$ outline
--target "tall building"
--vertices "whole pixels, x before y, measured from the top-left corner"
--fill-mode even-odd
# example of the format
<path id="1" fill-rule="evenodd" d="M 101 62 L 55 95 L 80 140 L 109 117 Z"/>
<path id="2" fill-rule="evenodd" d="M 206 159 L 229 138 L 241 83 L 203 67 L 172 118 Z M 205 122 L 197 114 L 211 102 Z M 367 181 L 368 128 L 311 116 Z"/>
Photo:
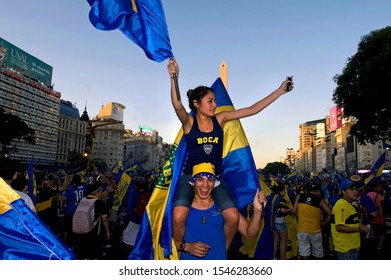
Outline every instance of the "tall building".
<path id="1" fill-rule="evenodd" d="M 130 166 L 134 164 L 138 163 L 141 169 L 149 171 L 161 168 L 167 159 L 169 155 L 170 145 L 166 143 L 163 143 L 163 138 L 159 136 L 156 130 L 151 129 L 152 133 L 142 130 L 142 128 L 148 128 L 145 126 L 139 126 L 139 130 L 134 134 L 128 129 L 125 138 L 125 149 L 124 162 L 126 166 Z"/>
<path id="2" fill-rule="evenodd" d="M 325 164 L 326 158 L 323 154 L 322 149 L 326 149 L 326 145 L 324 144 L 326 132 L 329 130 L 328 125 L 328 118 L 309 121 L 299 125 L 300 132 L 299 139 L 299 150 L 298 154 L 300 165 L 298 169 L 301 171 L 317 171 L 317 154 L 319 158 L 320 157 L 319 161 Z"/>
<path id="3" fill-rule="evenodd" d="M 51 82 L 52 78 L 52 67 L 42 61 L 1 38 L 0 39 L 0 105 L 6 112 L 17 116 L 35 131 L 35 145 L 29 144 L 20 140 L 14 140 L 10 149 L 10 158 L 26 163 L 34 156 L 34 161 L 36 165 L 52 165 L 56 160 L 60 100 L 61 94 L 53 89 Z"/>
<path id="4" fill-rule="evenodd" d="M 119 161 L 123 161 L 124 155 L 124 136 L 125 130 L 123 122 L 123 112 L 125 108 L 121 103 L 110 102 L 102 107 L 102 108 L 97 116 L 91 120 L 95 136 L 91 155 L 91 159 L 104 162 L 109 170 Z"/>
<path id="5" fill-rule="evenodd" d="M 77 154 L 82 155 L 85 147 L 86 139 L 86 130 L 89 119 L 86 108 L 81 118 L 77 107 L 69 101 L 61 100 L 60 103 L 60 112 L 58 130 L 59 130 L 57 144 L 57 163 L 64 164 L 70 163 L 68 157 L 71 152 Z"/>

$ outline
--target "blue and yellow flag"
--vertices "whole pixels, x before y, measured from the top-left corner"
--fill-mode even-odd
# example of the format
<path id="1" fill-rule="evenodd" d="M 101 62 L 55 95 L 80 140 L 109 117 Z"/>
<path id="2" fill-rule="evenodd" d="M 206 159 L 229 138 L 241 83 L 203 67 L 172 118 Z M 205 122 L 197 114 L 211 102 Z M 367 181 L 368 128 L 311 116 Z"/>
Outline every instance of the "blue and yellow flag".
<path id="1" fill-rule="evenodd" d="M 115 175 L 114 178 L 116 185 L 119 183 L 122 175 L 125 170 L 125 168 L 122 161 L 117 161 L 117 162 L 112 169 L 111 173 L 112 172 Z"/>
<path id="2" fill-rule="evenodd" d="M 125 173 L 125 168 L 122 164 L 122 161 L 119 161 L 115 167 L 113 169 L 112 173 L 116 174 L 114 178 L 117 188 L 115 191 L 114 196 L 114 202 L 112 207 L 111 208 L 116 211 L 120 210 L 123 205 L 127 205 L 127 200 L 129 192 L 133 187 L 133 183 L 132 178 L 126 171 Z"/>
<path id="3" fill-rule="evenodd" d="M 285 180 L 287 182 L 294 182 L 297 178 L 297 171 L 292 171 L 287 177 Z"/>
<path id="4" fill-rule="evenodd" d="M 164 165 L 146 209 L 140 228 L 134 249 L 128 259 L 178 259 L 178 254 L 175 248 L 172 237 L 171 218 L 173 197 L 183 168 L 187 153 L 186 143 L 184 138 L 182 129 L 181 128 L 171 149 L 169 158 Z M 260 189 L 258 175 L 249 145 L 239 119 L 225 124 L 224 129 L 223 170 L 222 176 L 234 195 L 239 209 L 245 208 L 252 202 L 257 188 Z M 235 110 L 226 90 L 220 78 L 219 77 L 211 87 L 215 93 L 218 107 L 215 113 L 228 110 Z"/>
<path id="5" fill-rule="evenodd" d="M 131 166 L 126 168 L 125 171 L 127 173 L 131 175 L 132 176 L 136 175 L 137 173 L 137 169 L 139 165 L 139 163 L 136 163 L 132 165 Z"/>
<path id="6" fill-rule="evenodd" d="M 75 259 L 73 252 L 67 247 L 61 241 L 37 216 L 25 203 L 15 191 L 0 177 L 0 259 L 7 260 L 68 260 Z"/>
<path id="7" fill-rule="evenodd" d="M 383 173 L 384 166 L 385 164 L 386 154 L 387 150 L 382 153 L 382 154 L 375 163 L 371 170 L 364 180 L 364 184 L 367 186 L 380 180 Z"/>
<path id="8" fill-rule="evenodd" d="M 250 258 L 261 260 L 273 259 L 274 247 L 273 225 L 275 214 L 279 203 L 278 199 L 280 196 L 274 194 L 269 186 L 264 181 L 264 177 L 259 175 L 261 188 L 268 202 L 268 203 L 263 212 L 264 218 L 262 222 L 260 231 L 256 239 L 248 239 L 242 236 L 239 251 Z M 297 223 L 295 215 L 284 216 L 287 227 L 287 248 L 285 258 L 290 259 L 295 257 L 298 255 L 297 244 Z M 293 207 L 287 191 L 284 196 L 288 209 Z M 247 218 L 250 219 L 250 214 L 249 207 L 247 213 L 241 213 L 243 214 L 247 214 Z"/>
<path id="9" fill-rule="evenodd" d="M 166 21 L 162 4 L 160 0 L 87 0 L 91 7 L 89 18 L 92 25 L 97 29 L 106 31 L 118 29 L 130 40 L 143 49 L 147 57 L 153 61 L 160 62 L 173 57 Z"/>
<path id="10" fill-rule="evenodd" d="M 271 189 L 265 182 L 265 178 L 263 174 L 259 174 L 259 178 L 260 186 L 268 202 L 266 207 L 263 210 L 263 218 L 261 224 L 261 228 L 256 239 L 249 239 L 239 234 L 240 238 L 238 245 L 238 249 L 242 254 L 246 255 L 250 258 L 261 259 L 273 259 L 274 244 L 273 233 L 271 227 L 271 205 L 274 195 Z M 253 207 L 251 203 L 246 210 L 241 210 L 242 215 L 244 215 L 249 220 L 251 219 L 252 207 Z"/>

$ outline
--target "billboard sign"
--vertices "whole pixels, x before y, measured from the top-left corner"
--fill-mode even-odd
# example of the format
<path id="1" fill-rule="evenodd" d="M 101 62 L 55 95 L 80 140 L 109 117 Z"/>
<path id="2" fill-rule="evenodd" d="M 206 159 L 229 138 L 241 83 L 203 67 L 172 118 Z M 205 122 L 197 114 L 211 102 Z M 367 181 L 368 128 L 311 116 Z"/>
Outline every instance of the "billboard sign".
<path id="1" fill-rule="evenodd" d="M 53 68 L 49 65 L 40 60 L 17 47 L 5 40 L 0 37 L 0 65 L 5 65 L 16 70 L 21 73 L 38 80 L 43 83 L 47 85 L 51 85 Z"/>
<path id="2" fill-rule="evenodd" d="M 323 123 L 318 123 L 316 124 L 317 138 L 325 138 L 325 124 Z"/>
<path id="3" fill-rule="evenodd" d="M 147 136 L 152 136 L 153 132 L 153 129 L 151 127 L 147 126 L 140 126 L 138 127 L 140 134 Z"/>
<path id="4" fill-rule="evenodd" d="M 341 108 L 337 106 L 334 106 L 330 111 L 330 132 L 332 132 L 336 130 L 341 127 L 342 127 L 341 112 Z"/>

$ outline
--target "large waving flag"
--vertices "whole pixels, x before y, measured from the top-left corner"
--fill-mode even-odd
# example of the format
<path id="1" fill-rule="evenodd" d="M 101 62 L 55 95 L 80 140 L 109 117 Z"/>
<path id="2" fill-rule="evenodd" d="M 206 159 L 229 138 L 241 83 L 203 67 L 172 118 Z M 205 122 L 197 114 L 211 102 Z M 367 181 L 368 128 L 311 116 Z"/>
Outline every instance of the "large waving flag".
<path id="1" fill-rule="evenodd" d="M 7 183 L 0 177 L 0 259 L 7 260 L 66 260 L 75 259 L 73 252 L 67 247 L 59 239 L 37 216 L 25 203 L 15 191 L 9 187 Z"/>
<path id="2" fill-rule="evenodd" d="M 117 29 L 123 33 L 130 40 L 143 49 L 147 57 L 154 61 L 160 62 L 173 57 L 166 21 L 162 4 L 160 0 L 87 0 L 91 7 L 89 15 L 90 21 L 95 28 L 102 30 L 113 30 Z"/>
<path id="3" fill-rule="evenodd" d="M 367 185 L 374 183 L 380 179 L 382 175 L 385 163 L 386 155 L 387 150 L 382 153 L 382 154 L 375 163 L 371 170 L 367 176 L 364 180 L 364 184 Z"/>
<path id="4" fill-rule="evenodd" d="M 172 202 L 173 198 L 183 167 L 187 153 L 186 144 L 181 128 L 172 147 L 169 158 L 164 165 L 143 217 L 139 232 L 134 249 L 128 259 L 177 259 L 178 255 L 173 242 L 171 224 Z M 239 119 L 225 124 L 224 129 L 223 170 L 222 176 L 231 190 L 236 200 L 239 209 L 245 208 L 252 202 L 257 188 L 260 189 L 258 175 L 249 145 Z M 218 107 L 216 112 L 231 110 L 235 110 L 222 81 L 219 77 L 211 87 L 215 93 Z"/>

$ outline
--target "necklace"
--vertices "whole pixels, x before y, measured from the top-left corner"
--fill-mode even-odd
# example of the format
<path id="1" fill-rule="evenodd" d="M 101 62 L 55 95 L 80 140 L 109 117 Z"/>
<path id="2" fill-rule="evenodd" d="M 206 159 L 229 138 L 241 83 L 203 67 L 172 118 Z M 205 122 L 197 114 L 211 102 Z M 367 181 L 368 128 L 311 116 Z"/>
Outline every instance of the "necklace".
<path id="1" fill-rule="evenodd" d="M 213 200 L 210 201 L 208 207 L 206 209 L 202 209 L 199 204 L 197 200 L 195 198 L 194 200 L 197 205 L 199 210 L 206 210 L 210 208 L 213 202 Z M 207 221 L 206 216 L 202 216 L 201 218 L 201 222 L 202 224 L 206 224 Z"/>

